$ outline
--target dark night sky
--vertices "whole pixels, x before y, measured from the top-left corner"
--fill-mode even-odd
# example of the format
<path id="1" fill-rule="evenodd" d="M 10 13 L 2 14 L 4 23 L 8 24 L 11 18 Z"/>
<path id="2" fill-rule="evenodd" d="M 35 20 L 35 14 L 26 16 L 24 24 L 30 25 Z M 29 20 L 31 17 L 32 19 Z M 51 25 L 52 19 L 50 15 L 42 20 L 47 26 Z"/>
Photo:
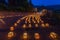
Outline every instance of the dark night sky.
<path id="1" fill-rule="evenodd" d="M 60 0 L 32 0 L 32 3 L 35 5 L 41 6 L 42 5 L 46 6 L 51 5 L 59 5 L 60 4 Z"/>
<path id="2" fill-rule="evenodd" d="M 45 5 L 43 6 L 54 5 L 60 5 L 60 0 L 32 0 L 32 4 L 36 6 L 36 5 L 38 6 Z M 8 0 L 4 0 L 6 1 L 7 4 L 8 2 Z"/>

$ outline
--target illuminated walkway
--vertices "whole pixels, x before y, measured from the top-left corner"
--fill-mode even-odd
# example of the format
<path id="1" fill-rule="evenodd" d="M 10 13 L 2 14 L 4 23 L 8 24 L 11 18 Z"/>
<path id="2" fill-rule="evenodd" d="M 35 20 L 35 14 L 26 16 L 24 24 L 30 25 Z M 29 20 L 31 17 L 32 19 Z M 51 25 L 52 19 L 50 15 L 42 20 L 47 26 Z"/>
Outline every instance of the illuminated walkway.
<path id="1" fill-rule="evenodd" d="M 7 31 L 4 30 L 3 32 L 0 32 L 1 36 L 0 34 L 0 40 L 59 40 L 60 38 L 60 36 L 59 32 L 56 32 L 59 30 L 57 26 L 56 29 L 54 25 L 54 28 L 52 24 L 51 26 L 52 23 L 46 22 L 44 22 L 48 20 L 44 20 L 41 18 L 41 14 L 37 14 L 39 13 L 35 14 L 31 14 L 22 16 L 23 17 L 19 16 L 18 17 L 16 16 L 14 17 L 2 18 L 2 21 L 3 19 L 6 24 L 7 25 L 9 26 L 4 26 L 8 28 L 7 30 L 6 28 Z"/>

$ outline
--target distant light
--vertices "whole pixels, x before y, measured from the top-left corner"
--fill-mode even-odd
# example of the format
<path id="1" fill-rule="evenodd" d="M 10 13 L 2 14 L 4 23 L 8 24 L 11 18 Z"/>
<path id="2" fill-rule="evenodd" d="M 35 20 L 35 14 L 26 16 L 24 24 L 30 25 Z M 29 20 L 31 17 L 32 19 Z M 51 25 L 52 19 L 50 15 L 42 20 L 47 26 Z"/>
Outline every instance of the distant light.
<path id="1" fill-rule="evenodd" d="M 10 27 L 10 30 L 13 31 L 14 29 L 14 27 Z"/>
<path id="2" fill-rule="evenodd" d="M 35 27 L 38 27 L 38 24 L 35 24 Z"/>
<path id="3" fill-rule="evenodd" d="M 20 23 L 21 20 L 18 20 L 17 23 Z"/>
<path id="4" fill-rule="evenodd" d="M 35 23 L 37 22 L 33 19 L 32 18 L 33 23 Z"/>
<path id="5" fill-rule="evenodd" d="M 35 18 L 38 24 L 40 21 L 40 15 L 36 14 L 35 17 Z"/>
<path id="6" fill-rule="evenodd" d="M 44 25 L 47 27 L 49 27 L 49 24 L 47 23 Z"/>
<path id="7" fill-rule="evenodd" d="M 42 27 L 45 27 L 45 24 L 41 24 Z"/>
<path id="8" fill-rule="evenodd" d="M 29 15 L 28 22 L 31 23 L 31 19 L 30 21 L 31 17 Z"/>
<path id="9" fill-rule="evenodd" d="M 26 28 L 26 24 L 22 24 L 24 25 L 21 27 Z"/>
<path id="10" fill-rule="evenodd" d="M 30 22 L 32 21 L 28 20 L 29 23 L 32 23 Z"/>
<path id="11" fill-rule="evenodd" d="M 15 28 L 17 25 L 17 23 L 14 23 Z"/>
<path id="12" fill-rule="evenodd" d="M 8 39 L 12 38 L 14 36 L 14 32 L 9 32 L 8 35 Z"/>
<path id="13" fill-rule="evenodd" d="M 28 34 L 27 33 L 23 33 L 23 39 L 27 39 L 28 38 Z"/>
<path id="14" fill-rule="evenodd" d="M 32 21 L 35 23 L 36 23 L 36 21 Z"/>
<path id="15" fill-rule="evenodd" d="M 43 9 L 42 11 L 43 13 L 47 12 L 47 9 Z"/>
<path id="16" fill-rule="evenodd" d="M 26 22 L 28 19 L 28 17 L 26 17 Z"/>
<path id="17" fill-rule="evenodd" d="M 23 17 L 22 16 L 21 20 L 25 19 L 26 17 L 27 16 Z"/>
<path id="18" fill-rule="evenodd" d="M 28 21 L 28 17 L 26 17 L 25 21 L 26 25 Z"/>
<path id="19" fill-rule="evenodd" d="M 37 20 L 38 23 L 41 21 Z"/>
<path id="20" fill-rule="evenodd" d="M 57 38 L 57 34 L 55 32 L 51 32 L 49 36 L 50 38 L 55 39 Z"/>
<path id="21" fill-rule="evenodd" d="M 6 24 L 3 19 L 0 19 L 0 21 L 4 24 Z"/>
<path id="22" fill-rule="evenodd" d="M 0 17 L 3 18 L 5 18 L 5 16 Z"/>
<path id="23" fill-rule="evenodd" d="M 34 36 L 36 40 L 39 39 L 40 39 L 40 37 L 39 33 L 35 33 Z"/>
<path id="24" fill-rule="evenodd" d="M 46 11 L 48 10 L 44 9 L 43 8 L 41 16 L 43 16 L 48 12 Z"/>

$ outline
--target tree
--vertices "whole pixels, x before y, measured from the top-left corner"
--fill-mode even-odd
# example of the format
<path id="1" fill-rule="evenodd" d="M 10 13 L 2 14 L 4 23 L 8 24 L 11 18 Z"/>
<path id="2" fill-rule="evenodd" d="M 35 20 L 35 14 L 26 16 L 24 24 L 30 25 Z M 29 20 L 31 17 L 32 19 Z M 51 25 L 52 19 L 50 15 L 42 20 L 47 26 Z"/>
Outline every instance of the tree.
<path id="1" fill-rule="evenodd" d="M 5 10 L 6 4 L 5 6 L 5 1 L 4 0 L 0 0 L 0 10 Z"/>
<path id="2" fill-rule="evenodd" d="M 28 2 L 28 0 L 9 0 L 9 9 L 14 10 L 26 11 L 30 11 L 32 8 L 32 7 Z"/>
<path id="3" fill-rule="evenodd" d="M 6 10 L 6 9 L 10 11 L 10 10 L 17 11 L 23 11 L 28 12 L 26 11 L 31 11 L 33 7 L 32 6 L 31 0 L 30 1 L 28 4 L 28 0 L 8 0 L 8 4 L 6 6 L 5 0 L 0 0 L 0 10 Z"/>

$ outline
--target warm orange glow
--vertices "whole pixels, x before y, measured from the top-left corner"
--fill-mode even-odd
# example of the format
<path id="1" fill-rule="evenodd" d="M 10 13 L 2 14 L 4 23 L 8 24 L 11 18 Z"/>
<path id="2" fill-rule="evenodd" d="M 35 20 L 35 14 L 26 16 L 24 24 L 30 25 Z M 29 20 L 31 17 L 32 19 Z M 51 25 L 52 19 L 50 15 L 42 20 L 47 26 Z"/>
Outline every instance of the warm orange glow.
<path id="1" fill-rule="evenodd" d="M 28 16 L 26 19 L 27 22 L 28 18 Z"/>
<path id="2" fill-rule="evenodd" d="M 23 28 L 26 28 L 26 24 L 25 25 L 24 23 Z"/>
<path id="3" fill-rule="evenodd" d="M 45 10 L 44 8 L 42 11 L 43 15 L 42 13 L 43 17 L 47 12 L 46 8 Z"/>
<path id="4" fill-rule="evenodd" d="M 28 21 L 28 17 L 26 17 L 25 21 L 26 25 Z"/>
<path id="5" fill-rule="evenodd" d="M 35 17 L 35 18 L 38 24 L 40 21 L 40 15 L 36 14 Z"/>
<path id="6" fill-rule="evenodd" d="M 37 21 L 38 18 L 35 14 L 35 18 Z"/>
<path id="7" fill-rule="evenodd" d="M 8 38 L 10 38 L 14 36 L 14 32 L 9 32 L 8 34 Z"/>
<path id="8" fill-rule="evenodd" d="M 41 21 L 37 20 L 38 23 Z"/>
<path id="9" fill-rule="evenodd" d="M 1 16 L 1 18 L 5 18 L 5 16 Z"/>
<path id="10" fill-rule="evenodd" d="M 46 12 L 47 12 L 47 9 L 44 9 L 41 11 Z"/>
<path id="11" fill-rule="evenodd" d="M 32 23 L 30 22 L 32 21 L 28 20 L 29 23 Z"/>
<path id="12" fill-rule="evenodd" d="M 36 21 L 32 21 L 35 23 L 36 23 Z"/>
<path id="13" fill-rule="evenodd" d="M 26 33 L 23 34 L 23 39 L 27 39 L 28 38 L 28 34 Z"/>
<path id="14" fill-rule="evenodd" d="M 29 23 L 31 23 L 30 19 L 32 18 L 30 16 L 29 18 Z"/>
<path id="15" fill-rule="evenodd" d="M 35 24 L 35 27 L 38 27 L 38 24 Z"/>
<path id="16" fill-rule="evenodd" d="M 10 27 L 10 30 L 13 31 L 14 29 L 14 27 Z"/>
<path id="17" fill-rule="evenodd" d="M 20 23 L 21 20 L 18 20 L 17 23 Z"/>
<path id="18" fill-rule="evenodd" d="M 1 19 L 3 17 L 1 16 L 0 16 Z"/>
<path id="19" fill-rule="evenodd" d="M 41 24 L 42 27 L 45 27 L 45 24 Z"/>
<path id="20" fill-rule="evenodd" d="M 25 19 L 26 17 L 27 16 L 23 17 L 22 16 L 21 20 Z"/>
<path id="21" fill-rule="evenodd" d="M 57 38 L 57 34 L 53 32 L 50 33 L 50 38 L 56 39 Z"/>
<path id="22" fill-rule="evenodd" d="M 35 33 L 34 35 L 35 39 L 40 39 L 40 37 L 39 33 Z"/>
<path id="23" fill-rule="evenodd" d="M 47 27 L 49 27 L 49 24 L 47 23 L 44 25 Z"/>
<path id="24" fill-rule="evenodd" d="M 0 19 L 0 23 L 1 21 L 3 24 L 7 24 L 2 20 L 4 19 Z"/>
<path id="25" fill-rule="evenodd" d="M 15 28 L 17 25 L 17 23 L 14 23 Z"/>

